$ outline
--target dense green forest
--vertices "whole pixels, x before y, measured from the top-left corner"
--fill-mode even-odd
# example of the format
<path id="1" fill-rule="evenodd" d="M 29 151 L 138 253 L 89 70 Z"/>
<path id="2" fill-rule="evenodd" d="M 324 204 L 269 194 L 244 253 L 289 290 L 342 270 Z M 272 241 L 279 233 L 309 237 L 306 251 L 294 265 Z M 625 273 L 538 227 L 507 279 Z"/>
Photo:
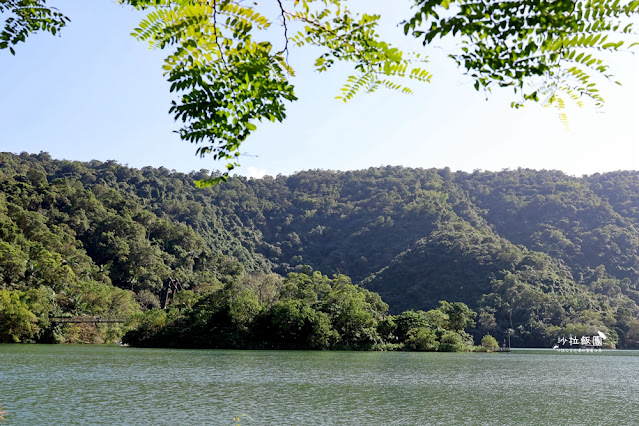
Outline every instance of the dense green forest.
<path id="1" fill-rule="evenodd" d="M 283 279 L 277 275 L 261 276 L 240 280 L 208 294 L 199 296 L 190 291 L 182 292 L 166 310 L 150 310 L 134 316 L 132 324 L 134 328 L 125 335 L 123 341 L 138 346 L 150 346 L 192 348 L 295 349 L 419 350 L 448 352 L 475 349 L 473 338 L 465 330 L 475 324 L 476 313 L 460 302 L 441 302 L 439 308 L 427 312 L 410 310 L 394 316 L 388 314 L 388 306 L 377 294 L 352 284 L 350 278 L 338 274 L 332 279 L 318 272 L 306 272 L 290 273 Z"/>
<path id="2" fill-rule="evenodd" d="M 639 347 L 639 172 L 616 172 L 575 178 L 557 171 L 511 170 L 472 173 L 390 167 L 344 172 L 315 170 L 259 179 L 235 178 L 212 188 L 196 188 L 192 182 L 217 176 L 206 170 L 184 174 L 162 168 L 133 169 L 112 161 L 86 163 L 54 160 L 46 153 L 35 154 L 0 154 L 0 341 L 112 341 L 129 329 L 126 339 L 135 344 L 198 347 L 385 348 L 435 349 L 451 339 L 463 346 L 489 333 L 501 341 L 510 332 L 514 346 L 550 346 L 560 335 L 592 335 L 601 330 L 611 337 L 605 344 L 626 347 Z M 128 318 L 128 323 L 118 326 L 52 323 L 50 318 L 72 315 Z M 168 309 L 160 310 L 160 296 L 170 281 L 180 288 Z M 473 312 L 462 327 L 450 323 L 454 306 Z"/>

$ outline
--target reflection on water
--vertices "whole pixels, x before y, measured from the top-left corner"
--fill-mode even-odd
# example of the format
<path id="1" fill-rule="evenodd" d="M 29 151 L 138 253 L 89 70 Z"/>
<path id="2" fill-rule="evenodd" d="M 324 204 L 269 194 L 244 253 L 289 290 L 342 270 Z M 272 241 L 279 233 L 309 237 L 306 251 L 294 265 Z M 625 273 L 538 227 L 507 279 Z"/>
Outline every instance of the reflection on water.
<path id="1" fill-rule="evenodd" d="M 0 345 L 0 403 L 9 414 L 6 425 L 48 424 L 233 424 L 233 416 L 244 414 L 242 424 L 516 424 L 636 424 L 639 417 L 639 351 L 607 351 L 589 354 L 563 353 L 541 350 L 516 350 L 512 353 L 492 354 L 397 353 L 379 352 L 241 351 L 137 349 L 111 346 L 37 345 Z"/>

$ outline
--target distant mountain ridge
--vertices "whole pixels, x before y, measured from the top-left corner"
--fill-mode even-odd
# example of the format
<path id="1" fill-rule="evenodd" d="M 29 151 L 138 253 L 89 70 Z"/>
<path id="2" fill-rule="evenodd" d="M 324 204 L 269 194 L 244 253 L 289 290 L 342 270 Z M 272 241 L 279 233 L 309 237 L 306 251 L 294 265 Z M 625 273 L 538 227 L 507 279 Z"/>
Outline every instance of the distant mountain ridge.
<path id="1" fill-rule="evenodd" d="M 311 170 L 292 175 L 251 179 L 236 177 L 214 188 L 198 189 L 191 182 L 215 175 L 205 170 L 188 174 L 153 168 L 133 169 L 114 162 L 76 162 L 53 160 L 47 153 L 14 155 L 0 154 L 0 204 L 4 202 L 41 215 L 48 227 L 64 225 L 77 248 L 90 256 L 93 269 L 109 264 L 109 280 L 117 287 L 158 293 L 167 276 L 182 276 L 187 286 L 198 286 L 198 280 L 214 269 L 216 279 L 243 273 L 303 271 L 309 267 L 327 274 L 344 273 L 368 289 L 379 293 L 392 311 L 435 308 L 439 300 L 462 301 L 479 312 L 477 331 L 499 334 L 512 327 L 515 341 L 528 346 L 545 344 L 550 335 L 571 330 L 578 334 L 600 329 L 620 337 L 620 343 L 628 347 L 639 344 L 639 172 L 616 172 L 575 178 L 558 171 L 508 170 L 497 172 L 453 172 L 448 169 L 418 169 L 385 167 L 343 172 Z M 139 248 L 157 253 L 149 264 L 162 272 L 139 271 L 126 265 L 135 246 L 101 221 L 104 231 L 94 227 L 92 237 L 75 225 L 83 207 L 73 205 L 71 219 L 53 215 L 41 199 L 46 188 L 64 183 L 99 201 L 112 215 L 125 218 L 126 225 L 140 233 Z M 95 245 L 112 251 L 98 259 L 99 250 L 90 248 L 91 238 L 98 239 Z M 206 262 L 220 265 L 206 270 Z M 168 235 L 178 235 L 167 246 Z"/>

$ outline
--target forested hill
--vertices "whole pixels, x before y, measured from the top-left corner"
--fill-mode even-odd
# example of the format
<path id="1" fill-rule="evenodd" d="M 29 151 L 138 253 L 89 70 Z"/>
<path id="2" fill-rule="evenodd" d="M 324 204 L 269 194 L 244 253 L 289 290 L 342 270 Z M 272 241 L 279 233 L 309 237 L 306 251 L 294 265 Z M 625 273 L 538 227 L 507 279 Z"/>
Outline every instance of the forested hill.
<path id="1" fill-rule="evenodd" d="M 134 291 L 138 300 L 152 307 L 168 279 L 178 279 L 185 288 L 198 289 L 218 286 L 236 277 L 274 272 L 280 274 L 316 270 L 328 275 L 343 274 L 382 297 L 392 312 L 435 308 L 440 300 L 462 301 L 479 313 L 476 332 L 501 336 L 508 327 L 514 329 L 515 345 L 545 345 L 559 333 L 587 334 L 599 329 L 619 338 L 619 345 L 629 347 L 639 345 L 639 172 L 619 172 L 575 178 L 556 171 L 521 170 L 470 173 L 390 167 L 344 172 L 318 170 L 261 179 L 234 178 L 213 188 L 197 189 L 192 181 L 213 176 L 207 170 L 185 174 L 158 168 L 133 169 L 114 162 L 60 162 L 43 153 L 36 155 L 0 154 L 0 274 L 5 288 L 34 288 L 43 283 L 58 292 L 62 282 L 80 290 L 91 282 Z M 72 297 L 66 303 L 81 311 Z"/>

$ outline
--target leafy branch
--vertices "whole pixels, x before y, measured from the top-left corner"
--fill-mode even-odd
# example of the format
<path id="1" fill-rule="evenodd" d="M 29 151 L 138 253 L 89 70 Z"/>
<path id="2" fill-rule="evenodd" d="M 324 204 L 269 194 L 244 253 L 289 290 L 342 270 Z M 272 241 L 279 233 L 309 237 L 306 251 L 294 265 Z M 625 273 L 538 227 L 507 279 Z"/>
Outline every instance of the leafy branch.
<path id="1" fill-rule="evenodd" d="M 599 93 L 597 81 L 614 79 L 608 66 L 596 55 L 603 52 L 632 51 L 636 46 L 632 20 L 639 13 L 639 2 L 614 0 L 560 0 L 548 1 L 526 0 L 517 1 L 497 0 L 466 1 L 461 0 L 416 0 L 417 13 L 404 23 L 404 30 L 423 40 L 424 46 L 433 43 L 436 38 L 461 37 L 461 48 L 451 56 L 475 81 L 475 88 L 489 91 L 493 86 L 512 87 L 521 97 L 521 101 L 513 102 L 514 107 L 519 108 L 527 101 L 541 101 L 546 105 L 553 105 L 561 109 L 565 104 L 565 97 L 579 102 L 582 97 L 590 99 L 597 108 L 603 107 L 604 99 Z"/>
<path id="2" fill-rule="evenodd" d="M 337 97 L 345 102 L 362 90 L 372 92 L 381 86 L 406 93 L 412 92 L 408 87 L 392 79 L 395 77 L 400 79 L 409 78 L 423 83 L 430 82 L 431 73 L 413 65 L 428 62 L 418 54 L 407 55 L 406 59 L 403 52 L 380 40 L 376 30 L 380 16 L 364 14 L 360 17 L 352 15 L 347 9 L 330 21 L 321 21 L 330 12 L 326 9 L 312 13 L 307 10 L 289 14 L 291 18 L 307 24 L 292 40 L 299 46 L 309 44 L 325 47 L 327 51 L 315 61 L 316 70 L 321 72 L 326 71 L 338 61 L 353 62 L 358 75 L 350 76 L 341 90 L 343 95 Z"/>
<path id="3" fill-rule="evenodd" d="M 377 31 L 380 15 L 352 14 L 345 6 L 345 0 L 294 0 L 289 11 L 281 0 L 273 0 L 270 5 L 277 8 L 283 29 L 284 47 L 278 51 L 273 50 L 272 34 L 267 32 L 272 23 L 258 10 L 258 4 L 229 0 L 119 0 L 148 13 L 132 34 L 139 40 L 148 42 L 151 48 L 169 50 L 163 68 L 175 98 L 169 112 L 183 125 L 177 132 L 183 140 L 198 144 L 196 154 L 230 161 L 224 174 L 201 185 L 224 181 L 237 165 L 241 145 L 263 120 L 282 121 L 286 116 L 286 104 L 297 99 L 291 81 L 294 72 L 288 63 L 289 41 L 300 47 L 311 45 L 324 49 L 313 65 L 318 72 L 328 71 L 337 61 L 351 63 L 355 73 L 347 78 L 338 97 L 346 102 L 360 92 L 372 92 L 381 87 L 410 94 L 407 79 L 419 84 L 430 82 L 431 74 L 422 66 L 428 61 L 421 54 L 402 52 L 381 39 Z M 494 87 L 511 87 L 519 98 L 511 105 L 517 109 L 530 100 L 562 109 L 569 99 L 580 105 L 582 99 L 590 99 L 598 109 L 605 103 L 598 89 L 598 81 L 613 80 L 614 76 L 600 55 L 611 52 L 632 51 L 637 45 L 633 22 L 639 13 L 639 0 L 414 0 L 416 14 L 404 22 L 404 31 L 423 40 L 425 46 L 439 38 L 453 37 L 461 41 L 458 50 L 450 56 L 474 79 L 476 89 L 488 92 Z M 46 0 L 0 0 L 0 13 L 8 14 L 0 39 L 0 48 L 15 53 L 13 46 L 35 31 L 46 31 L 56 34 L 69 20 L 56 9 L 46 6 Z"/>
<path id="4" fill-rule="evenodd" d="M 362 89 L 370 93 L 380 86 L 409 93 L 410 89 L 396 80 L 406 78 L 428 83 L 431 74 L 413 64 L 426 62 L 417 54 L 405 60 L 403 52 L 380 40 L 376 30 L 379 16 L 365 15 L 360 17 L 341 7 L 338 0 L 316 1 L 295 1 L 293 11 L 286 10 L 280 0 L 276 0 L 284 30 L 284 49 L 274 52 L 270 41 L 259 41 L 263 33 L 271 24 L 256 8 L 227 0 L 132 0 L 126 2 L 138 8 L 151 10 L 133 34 L 137 39 L 148 42 L 152 48 L 171 49 L 163 68 L 176 98 L 169 111 L 183 125 L 177 132 L 183 140 L 199 145 L 196 152 L 200 156 L 210 155 L 216 160 L 229 160 L 227 171 L 217 178 L 198 182 L 203 186 L 225 181 L 236 166 L 240 147 L 261 121 L 282 121 L 286 116 L 286 102 L 297 100 L 290 79 L 295 72 L 288 64 L 289 40 L 300 46 L 310 44 L 324 48 L 326 52 L 315 62 L 316 70 L 325 71 L 337 60 L 351 62 L 359 74 L 348 79 L 339 98 L 347 101 Z M 293 38 L 288 36 L 291 22 L 301 23 L 302 27 Z M 315 3 L 323 5 L 316 9 Z"/>
<path id="5" fill-rule="evenodd" d="M 4 27 L 0 33 L 0 49 L 9 49 L 12 55 L 15 55 L 15 50 L 13 46 L 20 42 L 24 42 L 29 35 L 36 32 L 43 31 L 56 35 L 70 20 L 55 8 L 46 6 L 46 0 L 2 0 L 0 3 L 0 14 L 7 14 L 8 16 L 4 22 Z"/>

